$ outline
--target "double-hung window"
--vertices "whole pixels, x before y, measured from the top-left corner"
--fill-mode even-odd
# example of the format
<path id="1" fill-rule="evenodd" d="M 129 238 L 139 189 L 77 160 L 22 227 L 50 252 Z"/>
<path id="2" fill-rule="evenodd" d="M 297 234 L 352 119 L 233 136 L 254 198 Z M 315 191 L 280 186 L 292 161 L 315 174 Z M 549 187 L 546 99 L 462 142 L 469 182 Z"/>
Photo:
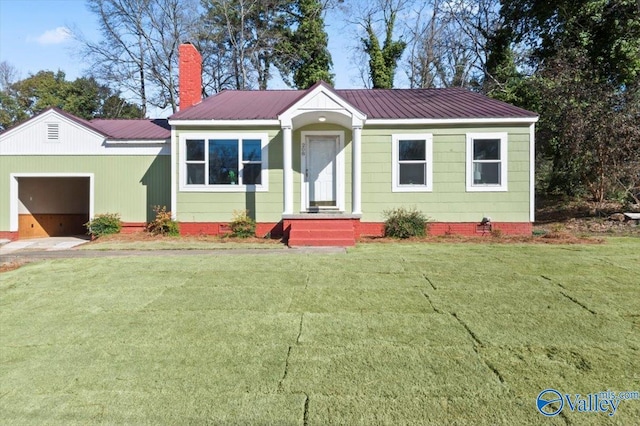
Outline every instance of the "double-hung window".
<path id="1" fill-rule="evenodd" d="M 392 184 L 393 192 L 427 192 L 432 190 L 432 134 L 403 134 L 401 135 L 393 135 L 392 140 L 392 160 L 393 164 L 392 179 Z"/>
<path id="2" fill-rule="evenodd" d="M 507 133 L 475 133 L 473 134 L 467 134 L 467 142 L 466 146 L 467 156 L 467 178 L 466 189 L 471 192 L 476 191 L 507 191 Z"/>
<path id="3" fill-rule="evenodd" d="M 208 191 L 267 191 L 267 136 L 262 134 L 219 134 L 202 136 L 186 135 L 181 138 L 181 148 L 184 167 L 181 190 Z"/>

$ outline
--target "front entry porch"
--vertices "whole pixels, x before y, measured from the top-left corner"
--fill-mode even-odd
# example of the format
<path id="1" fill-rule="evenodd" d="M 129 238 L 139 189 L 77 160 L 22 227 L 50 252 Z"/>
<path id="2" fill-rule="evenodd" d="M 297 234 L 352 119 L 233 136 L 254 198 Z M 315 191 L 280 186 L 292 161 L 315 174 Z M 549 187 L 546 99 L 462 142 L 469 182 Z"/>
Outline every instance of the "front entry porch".
<path id="1" fill-rule="evenodd" d="M 284 239 L 290 247 L 303 246 L 354 246 L 356 241 L 359 237 L 359 233 L 360 215 L 355 215 L 335 213 L 309 213 L 305 214 L 283 215 L 283 223 Z"/>
<path id="2" fill-rule="evenodd" d="M 286 110 L 278 116 L 282 132 L 283 150 L 283 235 L 289 246 L 353 246 L 360 235 L 361 201 L 361 183 L 362 129 L 367 116 L 338 95 L 325 82 L 319 82 Z M 351 188 L 350 213 L 345 199 L 347 175 L 345 148 L 350 144 L 351 166 L 350 174 Z M 300 174 L 300 206 L 294 210 L 294 170 Z M 294 166 L 293 151 L 294 143 L 300 147 L 300 164 Z M 350 140 L 345 140 L 345 133 L 350 131 Z M 300 130 L 299 137 L 293 138 L 296 130 Z"/>

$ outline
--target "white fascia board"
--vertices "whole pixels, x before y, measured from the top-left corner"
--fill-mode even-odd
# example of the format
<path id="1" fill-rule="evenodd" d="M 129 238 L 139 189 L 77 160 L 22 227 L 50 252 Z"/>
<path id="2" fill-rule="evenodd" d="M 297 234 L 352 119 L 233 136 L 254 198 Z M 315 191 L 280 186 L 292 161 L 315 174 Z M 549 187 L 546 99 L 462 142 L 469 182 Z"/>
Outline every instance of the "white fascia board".
<path id="1" fill-rule="evenodd" d="M 178 142 L 176 129 L 172 125 L 171 129 L 170 150 L 170 161 L 171 163 L 170 168 L 171 178 L 170 176 L 171 188 L 171 197 L 170 201 L 171 207 L 171 216 L 172 220 L 177 220 L 177 194 L 178 190 L 177 181 L 178 180 L 177 171 L 178 152 L 177 147 Z"/>
<path id="2" fill-rule="evenodd" d="M 171 126 L 186 127 L 219 126 L 236 126 L 240 127 L 253 126 L 280 126 L 280 121 L 276 119 L 263 119 L 259 120 L 170 120 L 169 123 Z"/>
<path id="3" fill-rule="evenodd" d="M 521 118 L 471 118 L 449 119 L 426 119 L 422 118 L 416 119 L 369 119 L 366 121 L 366 125 L 428 125 L 451 124 L 531 124 L 538 121 L 539 117 L 525 117 Z"/>
<path id="4" fill-rule="evenodd" d="M 535 222 L 535 124 L 531 123 L 529 131 L 529 158 L 530 162 L 529 166 L 530 202 L 530 222 Z"/>

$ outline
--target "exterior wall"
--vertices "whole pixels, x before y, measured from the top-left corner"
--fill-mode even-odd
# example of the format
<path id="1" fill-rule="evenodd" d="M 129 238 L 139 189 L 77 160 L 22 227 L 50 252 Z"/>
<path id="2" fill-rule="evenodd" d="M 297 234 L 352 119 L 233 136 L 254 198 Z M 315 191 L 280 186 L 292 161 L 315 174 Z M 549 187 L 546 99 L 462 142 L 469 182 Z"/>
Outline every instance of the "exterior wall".
<path id="1" fill-rule="evenodd" d="M 265 192 L 210 192 L 206 191 L 198 192 L 184 192 L 179 190 L 180 182 L 184 178 L 181 174 L 178 141 L 174 158 L 177 176 L 176 185 L 176 219 L 184 229 L 200 229 L 196 226 L 188 224 L 193 223 L 209 224 L 230 222 L 234 211 L 248 210 L 251 217 L 260 222 L 279 222 L 281 218 L 283 202 L 282 157 L 282 135 L 279 128 L 272 129 L 221 128 L 213 130 L 205 128 L 175 130 L 177 140 L 183 135 L 209 133 L 213 136 L 221 133 L 268 133 L 268 144 L 269 190 Z M 193 233 L 210 233 L 208 232 L 197 232 Z"/>
<path id="2" fill-rule="evenodd" d="M 1 149 L 0 154 L 5 155 L 85 155 L 96 154 L 105 149 L 103 145 L 104 137 L 85 128 L 54 111 L 48 111 L 17 127 L 9 130 L 2 135 L 0 142 Z M 58 125 L 59 133 L 57 140 L 47 140 L 47 127 L 48 123 Z"/>
<path id="3" fill-rule="evenodd" d="M 362 132 L 362 218 L 356 232 L 365 235 L 380 235 L 382 230 L 383 211 L 402 206 L 415 207 L 425 213 L 432 221 L 431 234 L 438 235 L 450 233 L 472 235 L 477 235 L 476 225 L 486 216 L 491 217 L 495 229 L 500 229 L 507 234 L 530 234 L 529 148 L 530 126 L 524 125 L 496 126 L 405 126 L 401 129 L 366 126 Z M 218 132 L 269 132 L 269 192 L 177 192 L 177 218 L 185 234 L 217 234 L 225 232 L 234 210 L 247 209 L 261 226 L 259 234 L 279 235 L 283 209 L 282 134 L 280 128 L 256 129 L 221 128 L 214 130 L 199 128 L 175 131 L 177 135 L 208 132 L 214 135 Z M 466 192 L 466 133 L 503 132 L 508 133 L 508 192 Z M 433 190 L 429 192 L 392 192 L 392 134 L 424 133 L 433 135 Z M 336 124 L 313 124 L 294 129 L 292 136 L 294 212 L 302 211 L 301 188 L 304 171 L 301 162 L 301 150 L 302 132 L 344 131 L 345 174 L 344 179 L 345 213 L 351 213 L 352 131 Z M 180 160 L 177 154 L 174 158 L 179 173 Z"/>
<path id="4" fill-rule="evenodd" d="M 10 232 L 10 182 L 12 173 L 80 173 L 93 174 L 94 190 L 94 214 L 107 213 L 119 213 L 124 223 L 137 224 L 147 222 L 155 217 L 152 207 L 156 205 L 170 205 L 170 156 L 162 155 L 110 156 L 106 155 L 94 156 L 11 156 L 1 155 L 0 163 L 0 232 Z"/>
<path id="5" fill-rule="evenodd" d="M 483 217 L 490 216 L 493 222 L 529 222 L 529 208 L 530 204 L 529 191 L 529 126 L 467 126 L 457 125 L 453 127 L 436 126 L 426 127 L 406 127 L 400 130 L 367 127 L 363 128 L 362 167 L 362 222 L 384 222 L 383 211 L 402 206 L 414 207 L 423 212 L 435 222 L 453 223 L 458 222 L 479 223 Z M 466 192 L 466 133 L 508 132 L 508 192 Z M 403 133 L 429 133 L 433 135 L 433 192 L 392 192 L 392 135 Z"/>
<path id="6" fill-rule="evenodd" d="M 176 137 L 179 141 L 181 135 L 209 133 L 213 135 L 227 132 L 232 133 L 268 133 L 269 190 L 265 192 L 184 192 L 177 190 L 176 217 L 181 224 L 185 224 L 190 229 L 189 223 L 207 223 L 214 224 L 230 222 L 234 210 L 249 210 L 250 214 L 257 222 L 276 223 L 281 222 L 283 207 L 283 136 L 280 128 L 237 129 L 228 127 L 215 129 L 200 128 L 176 130 Z M 345 135 L 345 174 L 343 178 L 345 183 L 345 212 L 351 212 L 351 131 L 340 126 L 331 124 L 316 124 L 294 129 L 292 143 L 294 190 L 294 211 L 302 211 L 301 198 L 302 172 L 301 161 L 301 146 L 302 132 L 343 131 Z M 180 160 L 177 148 L 175 156 L 178 188 L 183 177 L 180 174 Z"/>

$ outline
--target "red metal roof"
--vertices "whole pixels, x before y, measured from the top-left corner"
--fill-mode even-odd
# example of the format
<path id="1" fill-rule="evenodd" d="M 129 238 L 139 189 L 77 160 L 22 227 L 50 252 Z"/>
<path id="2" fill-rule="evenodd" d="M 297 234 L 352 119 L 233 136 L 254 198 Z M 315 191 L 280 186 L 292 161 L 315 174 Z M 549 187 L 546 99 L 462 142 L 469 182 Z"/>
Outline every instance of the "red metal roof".
<path id="1" fill-rule="evenodd" d="M 225 90 L 204 100 L 200 103 L 185 109 L 171 116 L 170 120 L 236 120 L 241 119 L 245 120 L 258 119 L 276 119 L 279 113 L 298 98 L 306 93 L 306 91 L 290 90 L 244 91 L 233 91 Z"/>
<path id="2" fill-rule="evenodd" d="M 460 119 L 483 118 L 535 118 L 537 114 L 465 89 L 457 88 L 445 89 L 360 89 L 332 90 L 352 106 L 366 114 L 368 119 Z M 224 91 L 205 99 L 200 103 L 170 116 L 170 120 L 236 120 L 275 119 L 289 107 L 310 91 L 300 90 L 270 90 L 266 91 Z"/>
<path id="3" fill-rule="evenodd" d="M 154 140 L 169 139 L 171 136 L 168 120 L 164 119 L 92 119 L 89 123 L 93 128 L 97 129 L 111 139 L 118 140 Z"/>

